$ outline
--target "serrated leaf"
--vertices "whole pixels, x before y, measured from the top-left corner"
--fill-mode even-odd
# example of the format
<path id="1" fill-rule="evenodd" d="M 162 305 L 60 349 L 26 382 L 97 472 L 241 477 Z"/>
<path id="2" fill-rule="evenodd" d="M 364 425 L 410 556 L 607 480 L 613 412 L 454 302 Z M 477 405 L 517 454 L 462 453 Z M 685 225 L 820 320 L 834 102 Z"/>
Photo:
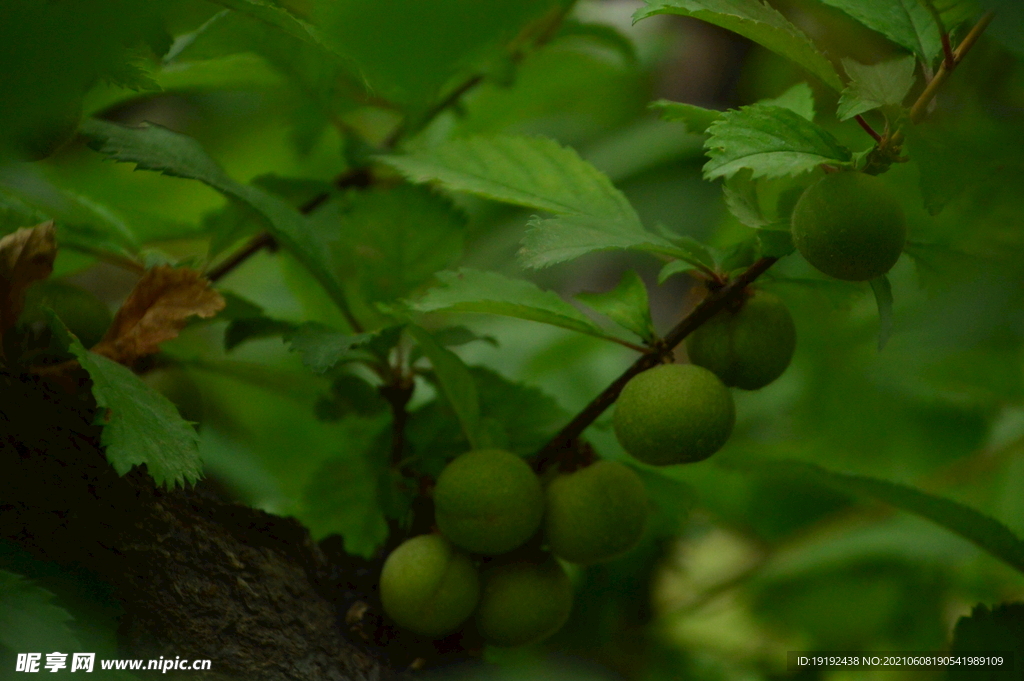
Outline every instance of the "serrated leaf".
<path id="1" fill-rule="evenodd" d="M 892 333 L 893 319 L 893 298 L 891 285 L 886 274 L 869 281 L 873 293 L 876 301 L 880 322 L 878 341 L 878 350 L 882 351 Z"/>
<path id="2" fill-rule="evenodd" d="M 694 105 L 662 99 L 650 103 L 648 107 L 658 112 L 662 120 L 683 123 L 687 131 L 696 134 L 702 134 L 706 132 L 707 128 L 721 117 L 722 112 L 717 110 L 709 109 Z"/>
<path id="3" fill-rule="evenodd" d="M 468 368 L 461 359 L 451 351 L 441 346 L 424 328 L 413 325 L 408 330 L 420 347 L 423 353 L 430 361 L 441 390 L 458 417 L 464 434 L 473 449 L 477 449 L 490 444 L 482 428 L 479 397 L 474 379 Z"/>
<path id="4" fill-rule="evenodd" d="M 198 271 L 187 268 L 174 268 L 167 266 L 159 266 L 149 270 L 142 276 L 116 314 L 110 327 L 93 351 L 127 366 L 133 365 L 140 357 L 158 352 L 160 343 L 175 338 L 186 325 L 190 317 L 211 318 L 227 304 L 221 296 Z"/>
<path id="5" fill-rule="evenodd" d="M 338 265 L 349 280 L 356 284 L 363 298 L 369 301 L 393 301 L 408 294 L 429 280 L 438 271 L 453 266 L 462 255 L 465 219 L 447 200 L 422 187 L 403 185 L 393 189 L 363 191 L 351 197 L 341 211 Z"/>
<path id="6" fill-rule="evenodd" d="M 757 0 L 646 0 L 647 6 L 634 13 L 634 22 L 658 14 L 674 14 L 692 17 L 715 25 L 743 36 L 784 57 L 802 66 L 835 90 L 841 90 L 842 84 L 832 65 L 807 36 L 775 9 Z"/>
<path id="7" fill-rule="evenodd" d="M 324 43 L 316 28 L 286 10 L 279 5 L 269 0 L 213 0 L 217 3 L 277 28 L 291 36 L 316 48 L 325 58 L 334 59 L 338 58 L 337 54 L 330 50 Z"/>
<path id="8" fill-rule="evenodd" d="M 757 229 L 767 226 L 770 222 L 763 214 L 757 194 L 757 187 L 749 172 L 740 172 L 725 180 L 722 185 L 723 193 L 726 205 L 731 214 L 743 225 Z"/>
<path id="9" fill-rule="evenodd" d="M 1018 669 L 1024 661 L 1024 603 L 1017 602 L 1000 604 L 989 609 L 985 604 L 978 604 L 973 608 L 969 617 L 963 616 L 958 619 L 953 631 L 953 638 L 950 648 L 950 654 L 989 654 L 997 652 L 1013 655 L 1015 659 L 1009 662 Z M 951 666 L 945 681 L 977 681 L 981 679 L 1010 679 L 1014 676 L 1009 665 L 1004 668 L 1005 676 L 993 671 L 972 667 Z"/>
<path id="10" fill-rule="evenodd" d="M 492 444 L 522 456 L 533 455 L 557 432 L 569 416 L 552 397 L 536 387 L 514 382 L 489 369 L 481 367 L 470 367 L 470 372 L 477 387 L 480 403 L 481 421 L 496 426 L 487 432 L 492 437 Z M 450 459 L 469 450 L 470 446 L 463 433 L 449 404 L 443 399 L 430 403 L 411 413 L 406 431 L 417 470 L 436 477 Z"/>
<path id="11" fill-rule="evenodd" d="M 869 28 L 880 33 L 897 44 L 909 50 L 930 64 L 942 49 L 939 29 L 930 13 L 920 0 L 819 0 L 825 4 L 839 9 Z"/>
<path id="12" fill-rule="evenodd" d="M 810 121 L 814 121 L 815 113 L 815 104 L 813 92 L 809 85 L 805 82 L 800 82 L 793 86 L 777 97 L 763 100 L 757 103 L 766 105 L 777 106 L 789 109 Z"/>
<path id="13" fill-rule="evenodd" d="M 617 190 L 606 176 L 584 160 L 573 150 L 547 138 L 506 136 L 486 137 L 479 136 L 448 142 L 426 151 L 406 156 L 380 157 L 381 161 L 396 168 L 412 182 L 433 182 L 453 191 L 465 192 L 493 200 L 561 215 L 586 216 L 623 227 L 640 226 L 639 218 L 623 194 Z"/>
<path id="14" fill-rule="evenodd" d="M 651 319 L 647 288 L 643 281 L 635 271 L 630 270 L 625 272 L 619 284 L 610 291 L 602 293 L 581 293 L 574 296 L 579 301 L 610 319 L 620 326 L 634 333 L 645 341 L 653 341 L 655 334 L 653 323 Z"/>
<path id="15" fill-rule="evenodd" d="M 53 604 L 54 594 L 34 584 L 19 574 L 0 569 L 0 645 L 13 652 L 48 651 L 56 650 L 69 651 L 78 650 L 80 645 L 76 637 L 67 626 L 74 618 L 65 609 Z"/>
<path id="16" fill-rule="evenodd" d="M 101 441 L 107 459 L 122 476 L 136 466 L 145 464 L 149 474 L 158 485 L 169 487 L 197 482 L 202 476 L 202 463 L 198 447 L 198 436 L 194 428 L 181 417 L 173 403 L 146 383 L 129 369 L 104 356 L 88 351 L 51 312 L 50 326 L 56 338 L 75 356 L 92 381 L 92 392 L 99 409 L 98 423 L 103 426 Z"/>
<path id="17" fill-rule="evenodd" d="M 845 69 L 851 80 L 850 84 L 844 89 L 840 99 L 837 114 L 839 120 L 844 121 L 871 110 L 888 106 L 900 106 L 914 83 L 916 59 L 909 55 L 904 57 L 868 66 L 846 58 L 842 60 Z"/>
<path id="18" fill-rule="evenodd" d="M 359 430 L 353 425 L 343 432 L 346 446 L 339 455 L 327 460 L 312 476 L 303 493 L 303 507 L 298 516 L 316 539 L 335 533 L 342 535 L 346 553 L 370 558 L 387 538 L 389 530 L 385 514 L 386 494 L 390 491 L 381 488 L 388 469 L 389 433 L 384 425 Z"/>
<path id="19" fill-rule="evenodd" d="M 263 316 L 254 316 L 235 319 L 231 321 L 225 329 L 224 338 L 224 349 L 229 351 L 248 341 L 279 336 L 294 334 L 298 327 L 295 323 L 278 320 Z"/>
<path id="20" fill-rule="evenodd" d="M 779 477 L 794 477 L 825 486 L 850 495 L 870 497 L 925 518 L 964 538 L 1018 570 L 1024 573 L 1024 543 L 1000 522 L 960 503 L 928 493 L 910 486 L 866 476 L 834 472 L 810 463 L 791 460 L 772 460 L 730 464 L 752 472 Z"/>
<path id="21" fill-rule="evenodd" d="M 750 169 L 752 178 L 795 175 L 812 170 L 823 163 L 846 164 L 852 160 L 852 153 L 827 131 L 789 109 L 775 106 L 757 104 L 726 112 L 721 119 L 709 128 L 710 136 L 705 144 L 710 159 L 704 167 L 704 174 L 707 179 L 731 176 L 743 169 Z"/>
<path id="22" fill-rule="evenodd" d="M 580 311 L 551 291 L 543 291 L 530 281 L 508 278 L 498 273 L 462 268 L 457 271 L 439 273 L 437 277 L 441 285 L 431 289 L 421 298 L 412 304 L 412 309 L 419 312 L 435 312 L 439 311 L 492 314 L 519 318 L 548 324 L 595 336 L 605 337 L 603 331 Z"/>
<path id="23" fill-rule="evenodd" d="M 374 333 L 350 334 L 342 333 L 314 323 L 306 323 L 298 327 L 285 337 L 292 351 L 301 353 L 303 364 L 317 374 L 324 374 L 342 361 L 355 359 L 351 351 L 366 347 L 374 338 Z"/>
<path id="24" fill-rule="evenodd" d="M 683 255 L 672 243 L 636 225 L 627 225 L 614 221 L 606 221 L 592 216 L 561 216 L 547 219 L 535 218 L 530 221 L 518 254 L 520 264 L 524 267 L 538 269 L 575 259 L 589 253 L 611 250 L 640 250 L 662 254 Z"/>
<path id="25" fill-rule="evenodd" d="M 250 185 L 242 185 L 229 177 L 194 139 L 155 125 L 139 128 L 131 128 L 93 119 L 82 123 L 81 132 L 92 140 L 95 149 L 117 161 L 136 163 L 137 168 L 158 171 L 168 175 L 198 180 L 219 191 L 249 205 L 264 217 L 274 238 L 300 261 L 338 305 L 347 305 L 345 294 L 335 274 L 336 268 L 331 259 L 331 241 L 294 208 L 279 198 Z"/>
<path id="26" fill-rule="evenodd" d="M 33 282 L 44 280 L 51 274 L 57 251 L 53 222 L 49 221 L 33 227 L 22 228 L 0 239 L 0 338 L 5 331 L 16 325 L 24 307 L 26 292 Z"/>

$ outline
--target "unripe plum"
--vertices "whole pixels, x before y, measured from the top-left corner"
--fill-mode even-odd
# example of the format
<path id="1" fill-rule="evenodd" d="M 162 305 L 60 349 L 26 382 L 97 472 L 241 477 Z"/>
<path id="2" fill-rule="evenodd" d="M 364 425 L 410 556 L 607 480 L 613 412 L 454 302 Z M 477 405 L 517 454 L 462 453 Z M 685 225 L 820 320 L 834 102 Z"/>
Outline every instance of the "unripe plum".
<path id="1" fill-rule="evenodd" d="M 573 593 L 571 581 L 560 564 L 552 557 L 541 559 L 504 563 L 485 569 L 483 577 L 483 587 L 477 615 L 477 626 L 482 637 L 490 644 L 505 647 L 524 645 L 542 640 L 559 630 L 568 618 L 572 607 Z"/>
<path id="2" fill-rule="evenodd" d="M 792 233 L 794 245 L 809 263 L 827 275 L 847 281 L 866 281 L 883 275 L 896 263 L 906 242 L 907 230 L 902 204 L 888 191 L 881 179 L 859 172 L 841 172 L 828 175 L 807 189 L 796 204 L 792 218 Z"/>
<path id="3" fill-rule="evenodd" d="M 701 461 L 718 451 L 728 439 L 735 421 L 735 407 L 729 390 L 710 370 L 694 365 L 669 364 L 657 366 L 632 378 L 623 389 L 617 401 L 613 422 L 617 438 L 625 450 L 641 461 L 655 465 L 668 465 Z"/>
<path id="4" fill-rule="evenodd" d="M 493 555 L 505 553 L 520 546 L 536 532 L 540 525 L 544 510 L 544 496 L 540 481 L 526 462 L 515 454 L 499 449 L 484 449 L 469 452 L 454 459 L 441 472 L 434 490 L 435 520 L 442 533 L 456 545 L 472 552 Z"/>
<path id="5" fill-rule="evenodd" d="M 634 547 L 641 539 L 649 512 L 646 488 L 637 473 L 619 462 L 600 461 L 575 472 L 557 476 L 547 487 L 545 525 L 546 537 L 552 552 L 557 556 L 572 563 L 589 564 L 612 559 Z"/>
<path id="6" fill-rule="evenodd" d="M 723 309 L 687 337 L 686 346 L 691 362 L 711 370 L 728 386 L 751 390 L 756 390 L 769 384 L 781 375 L 789 365 L 795 348 L 796 332 L 792 317 L 785 305 L 778 297 L 763 291 L 758 291 L 748 298 L 738 310 Z"/>
<path id="7" fill-rule="evenodd" d="M 423 636 L 437 638 L 453 631 L 468 619 L 477 605 L 480 595 L 480 580 L 479 575 L 469 556 L 454 546 L 441 535 L 432 534 L 418 536 L 403 542 L 388 557 L 384 563 L 380 579 L 380 595 L 384 611 L 401 626 Z"/>

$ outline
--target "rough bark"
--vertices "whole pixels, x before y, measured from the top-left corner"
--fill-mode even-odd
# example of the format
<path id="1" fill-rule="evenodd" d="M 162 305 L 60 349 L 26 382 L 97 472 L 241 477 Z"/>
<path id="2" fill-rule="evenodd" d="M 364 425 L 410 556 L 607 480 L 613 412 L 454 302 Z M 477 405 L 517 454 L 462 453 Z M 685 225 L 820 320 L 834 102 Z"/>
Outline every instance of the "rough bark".
<path id="1" fill-rule="evenodd" d="M 92 424 L 94 408 L 83 374 L 59 385 L 34 376 L 0 373 L 0 537 L 15 541 L 40 558 L 91 572 L 112 586 L 125 611 L 118 634 L 123 656 L 132 658 L 183 657 L 212 659 L 213 674 L 202 676 L 190 671 L 188 679 L 233 677 L 266 681 L 375 679 L 388 677 L 437 647 L 395 631 L 377 612 L 373 586 L 379 565 L 346 556 L 330 541 L 321 549 L 298 522 L 227 502 L 202 489 L 158 490 L 143 470 L 119 478 L 98 447 L 100 429 Z"/>

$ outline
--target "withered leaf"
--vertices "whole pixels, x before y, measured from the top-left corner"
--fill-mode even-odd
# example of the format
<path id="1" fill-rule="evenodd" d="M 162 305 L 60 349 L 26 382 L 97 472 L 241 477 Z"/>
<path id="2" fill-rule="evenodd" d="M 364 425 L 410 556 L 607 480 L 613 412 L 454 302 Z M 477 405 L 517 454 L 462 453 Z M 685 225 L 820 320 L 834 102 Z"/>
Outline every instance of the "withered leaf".
<path id="1" fill-rule="evenodd" d="M 50 275 L 57 252 L 53 222 L 49 221 L 33 227 L 22 228 L 0 239 L 0 334 L 12 328 L 18 321 L 24 306 L 25 294 L 29 286 L 34 282 L 45 279 Z"/>
<path id="2" fill-rule="evenodd" d="M 112 324 L 104 337 L 92 350 L 129 367 L 140 357 L 157 352 L 160 343 L 175 338 L 193 315 L 205 318 L 212 317 L 226 305 L 223 298 L 198 271 L 187 268 L 175 268 L 164 265 L 149 269 L 142 277 L 115 316 Z"/>

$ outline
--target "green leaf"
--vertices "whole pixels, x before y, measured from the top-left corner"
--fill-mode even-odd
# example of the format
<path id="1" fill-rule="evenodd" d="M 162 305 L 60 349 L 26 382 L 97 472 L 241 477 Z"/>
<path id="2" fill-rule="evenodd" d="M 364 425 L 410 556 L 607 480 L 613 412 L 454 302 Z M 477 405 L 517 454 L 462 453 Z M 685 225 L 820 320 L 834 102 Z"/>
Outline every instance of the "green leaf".
<path id="1" fill-rule="evenodd" d="M 480 403 L 476 385 L 470 370 L 456 354 L 441 345 L 423 328 L 414 325 L 409 327 L 409 332 L 415 339 L 425 355 L 430 361 L 442 392 L 458 417 L 464 434 L 473 449 L 480 448 L 489 444 L 481 426 Z"/>
<path id="2" fill-rule="evenodd" d="M 987 552 L 1018 570 L 1024 572 L 1024 543 L 1004 525 L 996 520 L 960 503 L 925 492 L 909 486 L 866 476 L 833 472 L 813 464 L 794 460 L 772 460 L 729 464 L 753 472 L 777 477 L 802 479 L 854 496 L 870 497 L 923 517 L 968 540 Z"/>
<path id="3" fill-rule="evenodd" d="M 831 64 L 806 35 L 776 10 L 758 0 L 646 0 L 647 6 L 634 13 L 634 22 L 659 14 L 673 14 L 692 17 L 715 25 L 743 36 L 784 57 L 802 66 L 835 90 L 841 90 L 842 84 Z"/>
<path id="4" fill-rule="evenodd" d="M 869 28 L 880 33 L 894 42 L 916 54 L 919 58 L 928 63 L 932 62 L 942 49 L 939 29 L 930 13 L 920 0 L 819 0 L 825 4 L 841 10 Z"/>
<path id="5" fill-rule="evenodd" d="M 66 610 L 53 604 L 54 595 L 45 589 L 36 586 L 19 574 L 0 569 L 0 645 L 14 652 L 53 651 L 77 651 L 80 647 L 78 640 L 68 627 L 68 623 L 74 619 Z"/>
<path id="6" fill-rule="evenodd" d="M 580 293 L 574 297 L 584 304 L 607 317 L 620 326 L 634 333 L 645 341 L 653 341 L 655 333 L 650 311 L 647 288 L 643 281 L 635 271 L 630 270 L 625 272 L 619 284 L 613 290 L 602 293 Z"/>
<path id="7" fill-rule="evenodd" d="M 1018 677 L 1021 665 L 1024 661 L 1024 602 L 998 604 L 990 609 L 985 604 L 978 604 L 972 610 L 970 616 L 961 616 L 953 629 L 953 638 L 950 648 L 950 654 L 987 654 L 997 652 L 1013 655 L 1012 664 L 1016 666 Z M 997 672 L 991 669 L 951 666 L 945 681 L 977 681 L 982 678 L 994 681 L 1005 679 L 1009 681 L 1015 674 L 1008 666 Z"/>
<path id="8" fill-rule="evenodd" d="M 605 23 L 583 22 L 572 19 L 565 19 L 559 28 L 556 38 L 571 37 L 589 38 L 596 43 L 610 48 L 620 55 L 626 64 L 633 65 L 637 62 L 636 48 L 632 40 L 613 26 Z"/>
<path id="9" fill-rule="evenodd" d="M 840 99 L 837 115 L 842 122 L 855 116 L 878 108 L 901 105 L 914 83 L 916 60 L 912 55 L 903 57 L 869 66 L 844 57 L 843 65 L 851 80 L 850 84 L 844 90 Z"/>
<path id="10" fill-rule="evenodd" d="M 809 85 L 805 82 L 800 82 L 788 89 L 781 95 L 775 98 L 765 99 L 758 102 L 759 104 L 783 107 L 791 110 L 808 120 L 813 121 L 815 114 L 815 104 L 813 92 Z"/>
<path id="11" fill-rule="evenodd" d="M 139 128 L 131 128 L 93 119 L 82 123 L 81 132 L 93 141 L 94 148 L 117 161 L 136 163 L 137 169 L 154 170 L 172 176 L 199 180 L 211 187 L 250 206 L 266 219 L 272 235 L 306 267 L 336 303 L 342 306 L 347 305 L 345 294 L 335 274 L 336 268 L 331 259 L 331 245 L 328 239 L 311 225 L 310 221 L 280 198 L 252 186 L 240 184 L 229 177 L 194 139 L 155 125 Z"/>
<path id="12" fill-rule="evenodd" d="M 236 319 L 232 320 L 225 329 L 224 338 L 224 350 L 229 351 L 250 340 L 282 336 L 295 333 L 298 327 L 295 323 L 278 320 L 263 316 L 255 316 Z"/>
<path id="13" fill-rule="evenodd" d="M 317 374 L 324 374 L 343 361 L 351 361 L 365 356 L 353 354 L 354 350 L 365 348 L 376 337 L 373 333 L 349 334 L 336 331 L 315 323 L 305 323 L 285 336 L 291 350 L 301 354 L 303 364 Z"/>
<path id="14" fill-rule="evenodd" d="M 391 491 L 384 484 L 391 481 L 387 475 L 389 470 L 390 430 L 382 425 L 352 424 L 341 434 L 346 446 L 339 455 L 327 460 L 311 477 L 303 493 L 303 502 L 299 517 L 317 540 L 334 532 L 342 535 L 346 553 L 371 558 L 387 538 L 389 530 L 385 512 Z"/>
<path id="15" fill-rule="evenodd" d="M 574 259 L 590 253 L 611 250 L 639 250 L 685 257 L 683 253 L 670 242 L 642 228 L 639 224 L 629 225 L 590 216 L 567 216 L 547 219 L 534 218 L 530 222 L 518 254 L 520 264 L 525 267 L 538 269 Z"/>
<path id="16" fill-rule="evenodd" d="M 580 311 L 553 292 L 540 290 L 534 283 L 525 280 L 508 278 L 498 273 L 462 268 L 457 271 L 439 273 L 437 277 L 442 286 L 431 289 L 421 298 L 412 304 L 412 309 L 419 312 L 435 312 L 439 311 L 494 314 L 544 323 L 599 337 L 606 337 L 603 331 Z"/>
<path id="17" fill-rule="evenodd" d="M 314 47 L 326 58 L 338 60 L 338 55 L 330 50 L 324 43 L 316 28 L 292 14 L 277 4 L 269 0 L 213 0 L 217 3 L 277 28 L 291 36 Z"/>
<path id="18" fill-rule="evenodd" d="M 341 206 L 338 266 L 367 301 L 393 301 L 408 294 L 429 280 L 438 271 L 454 265 L 462 255 L 465 219 L 447 200 L 421 187 L 403 185 L 393 189 L 362 191 L 351 196 L 345 206 Z M 330 210 L 324 212 L 324 220 L 330 220 Z"/>
<path id="19" fill-rule="evenodd" d="M 659 286 L 671 277 L 677 274 L 693 271 L 698 269 L 696 266 L 689 262 L 681 260 L 673 260 L 664 265 L 659 272 L 658 279 Z"/>
<path id="20" fill-rule="evenodd" d="M 99 423 L 103 425 L 101 444 L 105 449 L 106 458 L 120 475 L 128 473 L 133 467 L 145 464 L 149 474 L 158 485 L 173 487 L 179 484 L 194 483 L 202 477 L 202 464 L 198 447 L 198 435 L 192 426 L 181 417 L 173 403 L 148 385 L 129 369 L 105 357 L 87 350 L 51 312 L 50 325 L 56 336 L 78 360 L 92 380 L 92 392 L 99 409 Z"/>
<path id="21" fill-rule="evenodd" d="M 493 200 L 566 216 L 587 216 L 608 224 L 626 228 L 640 226 L 639 218 L 623 194 L 617 190 L 606 176 L 584 160 L 573 150 L 547 138 L 506 136 L 486 137 L 479 136 L 449 142 L 426 151 L 406 156 L 380 157 L 381 161 L 395 167 L 414 183 L 435 182 L 449 190 L 469 193 Z"/>
<path id="22" fill-rule="evenodd" d="M 763 214 L 757 194 L 757 186 L 748 170 L 734 175 L 723 182 L 722 186 L 725 202 L 728 209 L 741 224 L 756 229 L 767 226 L 770 222 Z"/>
<path id="23" fill-rule="evenodd" d="M 876 301 L 880 324 L 878 342 L 878 351 L 883 349 L 892 333 L 893 319 L 893 298 L 891 285 L 886 274 L 869 281 Z"/>
<path id="24" fill-rule="evenodd" d="M 769 228 L 759 230 L 758 237 L 760 244 L 760 253 L 761 257 L 770 257 L 781 258 L 791 254 L 796 250 L 792 240 L 792 233 L 788 226 L 783 226 L 781 229 Z"/>
<path id="25" fill-rule="evenodd" d="M 810 171 L 824 163 L 847 164 L 852 160 L 852 152 L 837 141 L 829 132 L 789 109 L 768 105 L 757 104 L 726 112 L 709 130 L 710 136 L 705 145 L 710 159 L 704 167 L 704 174 L 707 179 L 730 177 L 744 168 L 752 170 L 751 177 L 781 177 Z"/>
<path id="26" fill-rule="evenodd" d="M 662 99 L 650 103 L 649 108 L 656 110 L 663 120 L 673 122 L 682 122 L 688 132 L 699 134 L 705 133 L 710 125 L 721 117 L 722 112 L 717 110 L 709 109 L 690 104 L 675 102 L 668 100 Z"/>

